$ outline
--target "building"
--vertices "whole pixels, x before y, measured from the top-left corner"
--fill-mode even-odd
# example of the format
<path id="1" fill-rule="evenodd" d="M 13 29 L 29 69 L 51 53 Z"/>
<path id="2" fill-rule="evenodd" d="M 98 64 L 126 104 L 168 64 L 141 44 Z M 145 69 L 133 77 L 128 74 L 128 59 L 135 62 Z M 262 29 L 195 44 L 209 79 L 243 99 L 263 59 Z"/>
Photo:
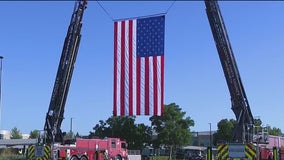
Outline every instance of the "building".
<path id="1" fill-rule="evenodd" d="M 11 137 L 11 131 L 7 130 L 0 130 L 0 139 L 10 139 Z M 20 134 L 22 135 L 22 139 L 29 139 L 30 135 L 31 134 Z"/>
<path id="2" fill-rule="evenodd" d="M 213 135 L 217 132 L 215 131 L 202 131 L 200 132 L 192 132 L 192 145 L 197 146 L 212 146 L 213 144 Z M 211 142 L 210 140 L 211 138 Z"/>
<path id="3" fill-rule="evenodd" d="M 9 130 L 0 130 L 0 139 L 10 139 L 11 134 Z"/>

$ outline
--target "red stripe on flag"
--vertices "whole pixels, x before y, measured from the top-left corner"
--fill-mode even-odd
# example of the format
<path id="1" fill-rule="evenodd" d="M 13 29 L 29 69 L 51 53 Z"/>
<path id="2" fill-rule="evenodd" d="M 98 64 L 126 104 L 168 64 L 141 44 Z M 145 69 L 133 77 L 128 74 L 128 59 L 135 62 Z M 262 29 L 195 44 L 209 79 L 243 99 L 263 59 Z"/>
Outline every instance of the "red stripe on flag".
<path id="1" fill-rule="evenodd" d="M 141 64 L 141 60 L 140 58 L 136 58 L 136 81 L 137 79 L 136 84 L 136 91 L 137 89 L 136 98 L 136 114 L 139 115 L 141 114 L 141 110 L 140 109 L 141 105 L 141 101 L 140 97 L 141 91 L 140 86 L 141 88 L 141 72 L 140 68 Z"/>
<path id="2" fill-rule="evenodd" d="M 118 25 L 116 21 L 114 24 L 114 93 L 113 102 L 114 104 L 113 109 L 113 113 L 115 117 L 117 114 L 117 103 L 116 98 L 117 100 L 117 82 L 116 84 L 117 80 L 117 25 Z"/>
<path id="3" fill-rule="evenodd" d="M 144 63 L 145 69 L 145 91 L 144 89 L 145 95 L 145 115 L 149 115 L 149 81 L 150 83 L 149 78 L 149 57 L 145 57 L 145 65 Z"/>
<path id="4" fill-rule="evenodd" d="M 132 93 L 133 87 L 133 73 L 132 68 L 133 70 L 132 64 L 133 66 L 132 47 L 133 47 L 132 40 L 133 29 L 132 31 L 133 23 L 133 22 L 131 19 L 129 22 L 129 39 L 128 41 L 129 45 L 128 49 L 129 47 L 129 115 L 132 116 L 133 114 L 133 91 Z"/>
<path id="5" fill-rule="evenodd" d="M 125 112 L 125 100 L 124 102 L 125 94 L 125 22 L 124 20 L 121 24 L 121 73 L 120 94 L 120 115 L 124 115 L 125 114 L 124 110 Z"/>
<path id="6" fill-rule="evenodd" d="M 153 80 L 154 78 L 153 86 L 154 92 L 153 90 L 154 98 L 154 115 L 157 115 L 158 113 L 158 80 L 157 69 L 158 71 L 157 62 L 157 56 L 154 56 L 153 59 Z"/>
<path id="7" fill-rule="evenodd" d="M 161 56 L 161 106 L 158 107 L 161 107 L 161 115 L 165 114 L 164 113 L 164 103 L 163 105 L 164 99 L 164 56 Z"/>

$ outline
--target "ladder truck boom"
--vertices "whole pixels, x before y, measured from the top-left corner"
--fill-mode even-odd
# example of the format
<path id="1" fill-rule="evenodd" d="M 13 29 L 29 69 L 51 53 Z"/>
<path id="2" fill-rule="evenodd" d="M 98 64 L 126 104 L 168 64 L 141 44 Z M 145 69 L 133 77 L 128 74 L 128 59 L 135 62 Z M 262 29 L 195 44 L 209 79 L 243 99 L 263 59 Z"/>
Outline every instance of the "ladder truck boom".
<path id="1" fill-rule="evenodd" d="M 233 142 L 249 142 L 252 140 L 252 136 L 251 132 L 253 127 L 254 121 L 243 85 L 241 79 L 234 56 L 233 51 L 229 39 L 223 19 L 221 13 L 217 0 L 205 0 L 206 11 L 209 22 L 219 56 L 230 94 L 231 98 L 231 108 L 235 115 L 237 123 L 236 123 L 233 135 Z"/>
<path id="2" fill-rule="evenodd" d="M 76 0 L 73 12 L 70 23 L 64 43 L 60 60 L 57 72 L 53 90 L 45 122 L 44 129 L 46 132 L 46 143 L 63 142 L 63 137 L 61 129 L 61 125 L 64 118 L 64 110 L 69 88 L 77 55 L 79 47 L 81 36 L 82 21 L 83 15 L 87 5 L 87 0 Z"/>

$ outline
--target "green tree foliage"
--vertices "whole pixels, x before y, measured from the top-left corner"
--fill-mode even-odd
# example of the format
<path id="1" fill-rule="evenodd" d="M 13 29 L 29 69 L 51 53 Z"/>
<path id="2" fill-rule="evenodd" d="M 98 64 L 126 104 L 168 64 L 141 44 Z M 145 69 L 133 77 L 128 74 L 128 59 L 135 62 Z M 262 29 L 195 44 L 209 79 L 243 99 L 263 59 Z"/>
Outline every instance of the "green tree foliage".
<path id="1" fill-rule="evenodd" d="M 66 133 L 65 138 L 67 139 L 71 139 L 75 138 L 75 134 L 71 131 L 70 131 Z"/>
<path id="2" fill-rule="evenodd" d="M 214 135 L 214 144 L 216 145 L 217 142 L 231 142 L 233 138 L 233 134 L 234 126 L 236 122 L 234 119 L 229 119 L 231 120 L 226 119 L 222 119 L 222 120 L 218 122 L 217 127 L 218 128 L 217 131 Z"/>
<path id="3" fill-rule="evenodd" d="M 270 128 L 272 127 L 268 126 L 268 131 L 269 135 L 273 135 L 278 136 L 282 135 L 282 132 L 280 128 L 275 128 L 277 127 Z"/>
<path id="4" fill-rule="evenodd" d="M 262 122 L 260 118 L 256 118 L 255 120 L 254 118 L 254 125 L 257 126 L 262 126 Z"/>
<path id="5" fill-rule="evenodd" d="M 90 132 L 89 138 L 97 137 L 100 138 L 111 137 L 115 137 L 119 138 L 124 139 L 127 141 L 129 150 L 130 149 L 140 149 L 143 147 L 143 143 L 145 142 L 149 142 L 151 137 L 150 128 L 147 126 L 143 124 L 135 124 L 135 117 L 133 116 L 121 116 L 116 117 L 116 116 L 109 117 L 106 121 L 100 120 L 98 124 L 93 128 L 94 132 Z"/>
<path id="6" fill-rule="evenodd" d="M 11 134 L 10 138 L 13 139 L 22 139 L 22 134 L 21 136 L 20 130 L 19 130 L 15 127 L 11 130 Z"/>
<path id="7" fill-rule="evenodd" d="M 255 134 L 257 134 L 261 133 L 261 132 L 264 128 L 267 132 L 268 130 L 268 133 L 269 135 L 280 136 L 282 135 L 282 132 L 280 128 L 268 126 L 267 127 L 263 127 L 261 119 L 257 118 L 259 119 L 254 119 L 255 125 Z"/>
<path id="8" fill-rule="evenodd" d="M 151 138 L 152 132 L 151 127 L 147 126 L 144 124 L 138 124 L 136 125 L 134 141 L 136 145 L 135 144 L 136 149 L 140 149 L 144 147 L 144 144 L 150 144 L 151 142 L 152 136 Z"/>
<path id="9" fill-rule="evenodd" d="M 77 132 L 75 136 L 77 139 L 77 137 L 80 138 L 81 137 L 78 132 Z"/>
<path id="10" fill-rule="evenodd" d="M 261 133 L 263 128 L 262 126 L 262 122 L 260 118 L 256 118 L 255 120 L 254 118 L 254 134 L 257 135 Z"/>
<path id="11" fill-rule="evenodd" d="M 101 120 L 100 119 L 99 123 L 92 129 L 96 131 L 94 133 L 92 136 L 103 138 L 106 137 L 118 137 L 124 139 L 128 138 L 129 139 L 130 134 L 134 132 L 135 126 L 134 121 L 135 123 L 135 117 L 126 116 L 124 117 L 120 116 L 116 117 L 117 116 L 112 116 L 105 121 Z"/>
<path id="12" fill-rule="evenodd" d="M 191 138 L 190 127 L 194 125 L 194 121 L 189 117 L 185 117 L 186 112 L 183 112 L 181 108 L 177 105 L 174 103 L 170 103 L 172 104 L 166 105 L 164 107 L 164 115 L 162 116 L 154 116 L 150 117 L 150 119 L 152 126 L 154 130 L 157 134 L 157 138 L 155 146 L 159 146 L 159 144 L 164 144 L 168 146 L 172 149 L 172 148 L 176 148 L 177 146 L 186 145 L 190 143 L 190 136 Z"/>
<path id="13" fill-rule="evenodd" d="M 39 131 L 38 130 L 34 130 L 30 132 L 30 134 L 29 138 L 34 139 L 39 137 Z"/>
<path id="14" fill-rule="evenodd" d="M 96 132 L 90 132 L 90 135 L 88 136 L 93 137 L 97 137 L 101 138 L 108 137 L 112 137 L 111 134 L 112 133 L 111 130 L 110 126 L 107 124 L 108 123 L 102 120 L 99 120 L 99 124 L 96 124 L 94 128 L 93 126 L 93 130 Z"/>

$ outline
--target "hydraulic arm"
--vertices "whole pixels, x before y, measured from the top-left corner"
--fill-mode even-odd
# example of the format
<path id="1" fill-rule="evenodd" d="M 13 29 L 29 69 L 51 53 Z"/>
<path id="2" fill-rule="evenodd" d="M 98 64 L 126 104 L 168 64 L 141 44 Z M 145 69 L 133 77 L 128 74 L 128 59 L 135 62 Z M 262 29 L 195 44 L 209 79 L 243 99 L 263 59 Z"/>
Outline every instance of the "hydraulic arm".
<path id="1" fill-rule="evenodd" d="M 221 13 L 217 0 L 205 0 L 206 10 L 207 15 L 215 42 L 224 73 L 229 90 L 231 98 L 232 109 L 235 115 L 237 122 L 235 126 L 233 138 L 233 142 L 250 142 L 252 139 L 252 130 L 254 122 L 253 118 L 243 85 L 240 76 L 231 46 L 224 22 Z"/>
<path id="2" fill-rule="evenodd" d="M 46 132 L 46 139 L 47 143 L 61 142 L 63 141 L 63 137 L 61 129 L 62 120 L 64 119 L 64 110 L 69 88 L 76 59 L 79 47 L 81 36 L 82 20 L 84 12 L 86 8 L 87 4 L 86 0 L 77 0 L 75 4 L 69 27 L 67 33 L 64 43 L 62 52 L 58 68 L 54 86 L 48 111 L 46 115 L 46 119 L 44 129 Z"/>

